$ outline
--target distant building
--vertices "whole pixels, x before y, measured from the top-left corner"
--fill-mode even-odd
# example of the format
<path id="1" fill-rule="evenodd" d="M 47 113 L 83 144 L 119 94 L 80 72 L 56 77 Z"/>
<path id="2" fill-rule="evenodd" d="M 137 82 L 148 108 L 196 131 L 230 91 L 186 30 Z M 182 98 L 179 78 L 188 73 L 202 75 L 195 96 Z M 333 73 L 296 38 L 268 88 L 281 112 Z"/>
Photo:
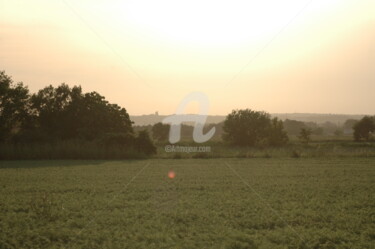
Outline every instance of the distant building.
<path id="1" fill-rule="evenodd" d="M 158 116 L 159 114 L 157 110 L 155 113 L 155 116 Z"/>

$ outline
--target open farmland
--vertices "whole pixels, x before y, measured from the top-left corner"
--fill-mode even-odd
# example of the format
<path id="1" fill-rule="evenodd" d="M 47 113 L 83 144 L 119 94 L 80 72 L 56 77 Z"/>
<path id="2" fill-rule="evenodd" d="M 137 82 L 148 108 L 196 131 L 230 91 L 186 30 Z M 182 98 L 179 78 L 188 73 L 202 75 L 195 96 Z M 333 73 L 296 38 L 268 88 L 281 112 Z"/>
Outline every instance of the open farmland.
<path id="1" fill-rule="evenodd" d="M 285 248 L 373 248 L 375 241 L 375 158 L 299 158 L 254 158 L 250 159 L 201 159 L 118 161 L 0 161 L 0 248 Z M 169 170 L 176 174 L 173 179 L 168 178 Z"/>

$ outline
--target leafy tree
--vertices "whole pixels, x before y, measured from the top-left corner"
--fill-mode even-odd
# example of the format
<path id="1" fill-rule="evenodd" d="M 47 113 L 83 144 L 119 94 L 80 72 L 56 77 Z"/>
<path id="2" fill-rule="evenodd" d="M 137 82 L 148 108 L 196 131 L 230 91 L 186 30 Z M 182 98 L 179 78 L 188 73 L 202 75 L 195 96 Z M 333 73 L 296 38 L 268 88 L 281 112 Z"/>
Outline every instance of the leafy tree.
<path id="1" fill-rule="evenodd" d="M 24 86 L 22 82 L 15 84 L 14 83 L 10 76 L 6 75 L 4 71 L 0 71 L 0 141 L 3 141 L 11 139 L 12 135 L 16 133 L 25 125 L 28 118 L 29 113 L 28 104 L 29 96 L 29 92 L 28 87 Z"/>
<path id="2" fill-rule="evenodd" d="M 69 88 L 65 83 L 55 88 L 51 85 L 40 90 L 31 96 L 31 108 L 36 121 L 34 129 L 38 130 L 38 134 L 42 133 L 51 140 L 56 139 L 62 139 L 71 138 L 77 135 L 71 128 L 79 121 L 68 114 L 72 106 L 72 102 L 78 101 L 82 96 L 82 91 L 80 87 Z"/>
<path id="3" fill-rule="evenodd" d="M 366 140 L 367 141 L 371 139 L 371 136 L 372 134 L 375 130 L 375 117 L 365 116 L 358 122 L 353 126 L 354 133 L 353 134 L 356 141 Z"/>
<path id="4" fill-rule="evenodd" d="M 343 129 L 348 130 L 352 130 L 354 126 L 359 120 L 353 119 L 348 119 L 348 121 L 347 119 L 343 125 Z"/>
<path id="5" fill-rule="evenodd" d="M 170 129 L 170 125 L 159 122 L 159 123 L 154 124 L 152 127 L 152 135 L 155 140 L 162 141 L 166 141 L 168 138 Z"/>
<path id="6" fill-rule="evenodd" d="M 287 133 L 284 129 L 283 123 L 282 121 L 277 119 L 278 118 L 273 118 L 271 123 L 270 132 L 268 138 L 268 144 L 274 146 L 280 146 L 286 144 L 289 140 Z"/>
<path id="7" fill-rule="evenodd" d="M 122 108 L 116 104 L 111 104 L 106 101 L 104 97 L 99 94 L 95 92 L 86 93 L 81 100 L 82 101 L 79 106 L 81 108 L 75 110 L 79 117 L 79 126 L 77 127 L 77 131 L 78 135 L 87 139 L 92 139 L 99 136 L 103 135 L 107 133 L 133 133 L 132 127 L 132 123 L 128 114 L 124 108 Z"/>
<path id="8" fill-rule="evenodd" d="M 137 151 L 145 153 L 147 155 L 155 154 L 156 152 L 156 148 L 151 139 L 147 130 L 142 130 L 144 131 L 140 131 L 135 139 L 135 147 Z"/>
<path id="9" fill-rule="evenodd" d="M 243 110 L 234 110 L 225 118 L 223 129 L 224 133 L 223 135 L 223 139 L 231 143 L 242 146 L 269 145 L 281 145 L 287 143 L 287 137 L 285 131 L 284 131 L 282 122 L 276 118 L 272 120 L 270 114 L 263 112 L 259 112 L 248 109 Z"/>
<path id="10" fill-rule="evenodd" d="M 108 147 L 115 146 L 119 146 L 141 152 L 148 155 L 156 153 L 156 149 L 151 140 L 147 131 L 142 131 L 135 135 L 133 131 L 132 123 L 126 110 L 116 104 L 111 104 L 102 96 L 98 92 L 82 93 L 81 86 L 75 86 L 71 88 L 67 84 L 62 84 L 56 87 L 48 86 L 40 90 L 36 93 L 30 96 L 28 89 L 22 83 L 14 84 L 11 78 L 4 73 L 6 72 L 0 72 L 0 142 L 8 141 L 25 143 L 44 142 L 54 142 L 64 140 L 90 140 L 94 143 Z"/>
<path id="11" fill-rule="evenodd" d="M 307 128 L 306 124 L 304 122 L 300 121 L 293 120 L 287 119 L 284 121 L 284 125 L 286 132 L 290 135 L 298 135 L 301 129 L 303 128 Z"/>
<path id="12" fill-rule="evenodd" d="M 307 128 L 302 128 L 300 131 L 300 133 L 298 137 L 302 143 L 308 144 L 311 140 L 311 133 L 312 133 L 311 129 Z"/>
<path id="13" fill-rule="evenodd" d="M 91 140 L 103 136 L 108 133 L 132 133 L 132 123 L 128 114 L 125 109 L 115 104 L 108 103 L 103 96 L 95 92 L 87 93 L 83 94 L 81 89 L 78 85 L 71 88 L 64 83 L 57 87 L 49 86 L 41 90 L 36 94 L 31 97 L 31 106 L 38 121 L 35 128 L 40 130 L 42 133 L 47 134 L 50 139 L 64 139 L 81 138 Z"/>

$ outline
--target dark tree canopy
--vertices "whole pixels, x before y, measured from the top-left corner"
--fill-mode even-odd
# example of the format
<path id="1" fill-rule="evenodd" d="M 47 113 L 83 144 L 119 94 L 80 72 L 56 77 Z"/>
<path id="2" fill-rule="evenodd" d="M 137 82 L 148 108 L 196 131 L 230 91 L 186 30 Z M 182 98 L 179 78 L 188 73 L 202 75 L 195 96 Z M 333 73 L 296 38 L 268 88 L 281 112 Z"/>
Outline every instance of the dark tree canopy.
<path id="1" fill-rule="evenodd" d="M 12 77 L 7 76 L 4 71 L 0 71 L 0 141 L 5 141 L 10 139 L 13 133 L 15 133 L 26 123 L 28 115 L 29 96 L 29 92 L 28 87 L 24 86 L 22 82 L 15 84 L 11 78 Z"/>
<path id="2" fill-rule="evenodd" d="M 372 137 L 372 135 L 375 131 L 375 117 L 365 116 L 359 121 L 354 124 L 353 128 L 354 132 L 353 134 L 356 141 L 366 140 L 367 141 L 371 139 Z"/>
<path id="3" fill-rule="evenodd" d="M 155 140 L 160 141 L 167 141 L 169 134 L 170 129 L 170 125 L 168 124 L 164 124 L 160 122 L 155 124 L 152 127 L 152 135 Z"/>
<path id="4" fill-rule="evenodd" d="M 102 136 L 107 133 L 132 133 L 132 128 L 129 116 L 125 109 L 115 104 L 108 103 L 103 96 L 95 92 L 87 93 L 83 94 L 80 86 L 75 86 L 71 88 L 64 83 L 57 87 L 49 86 L 32 95 L 31 102 L 32 113 L 37 117 L 38 122 L 35 128 L 43 131 L 50 137 L 61 139 L 81 138 L 88 139 L 93 139 Z"/>
<path id="5" fill-rule="evenodd" d="M 242 146 L 269 145 L 282 145 L 284 144 L 289 140 L 283 128 L 282 122 L 276 118 L 272 119 L 269 113 L 255 111 L 248 109 L 244 110 L 234 110 L 225 118 L 223 129 L 224 132 L 223 139 L 231 143 Z"/>
<path id="6" fill-rule="evenodd" d="M 105 98 L 96 92 L 83 93 L 80 86 L 73 86 L 72 88 L 65 84 L 54 87 L 51 85 L 39 90 L 37 93 L 30 95 L 28 89 L 22 83 L 14 84 L 11 78 L 4 73 L 6 72 L 0 72 L 0 142 L 17 143 L 41 143 L 58 142 L 66 140 L 73 140 L 92 141 L 107 146 L 120 146 L 141 152 L 147 154 L 155 153 L 155 148 L 147 132 L 139 132 L 139 134 L 134 134 L 131 120 L 126 110 L 116 104 L 109 103 Z"/>
<path id="7" fill-rule="evenodd" d="M 156 148 L 153 144 L 150 138 L 149 134 L 147 130 L 142 130 L 144 131 L 140 131 L 135 139 L 135 147 L 137 151 L 142 152 L 149 155 L 157 153 L 156 152 Z"/>

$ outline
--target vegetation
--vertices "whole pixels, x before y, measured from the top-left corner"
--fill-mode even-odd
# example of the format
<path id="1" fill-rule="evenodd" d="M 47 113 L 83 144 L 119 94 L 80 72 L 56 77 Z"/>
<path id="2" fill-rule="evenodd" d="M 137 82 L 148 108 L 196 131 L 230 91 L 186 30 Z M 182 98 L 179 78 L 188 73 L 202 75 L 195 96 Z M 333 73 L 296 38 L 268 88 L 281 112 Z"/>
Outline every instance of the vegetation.
<path id="1" fill-rule="evenodd" d="M 171 158 L 165 155 L 164 146 L 168 141 L 169 125 L 160 123 L 141 127 L 134 127 L 125 108 L 109 102 L 97 92 L 83 93 L 80 86 L 69 87 L 66 83 L 56 87 L 48 86 L 32 94 L 22 82 L 16 84 L 4 72 L 0 72 L 0 159 L 118 159 L 143 158 L 158 153 L 157 158 Z M 271 117 L 269 113 L 245 109 L 235 110 L 228 114 L 224 122 L 216 124 L 207 124 L 206 131 L 215 126 L 216 132 L 213 138 L 208 142 L 200 145 L 207 146 L 214 145 L 216 150 L 209 154 L 187 155 L 194 158 L 231 157 L 247 155 L 247 150 L 255 151 L 256 155 L 281 156 L 288 157 L 297 153 L 300 157 L 318 154 L 343 156 L 343 150 L 351 155 L 372 156 L 373 152 L 371 146 L 361 151 L 348 140 L 353 133 L 355 140 L 368 142 L 372 139 L 375 128 L 375 118 L 366 116 L 361 121 L 349 119 L 341 126 L 329 122 L 318 124 L 311 122 L 304 122 L 287 119 L 283 121 Z M 183 124 L 181 130 L 182 144 L 195 146 L 192 140 L 193 127 L 189 124 Z M 309 147 L 312 139 L 323 145 L 314 145 Z M 304 145 L 296 145 L 297 138 Z M 337 140 L 336 144 L 332 146 L 331 140 Z M 281 153 L 271 153 L 271 151 L 284 151 Z M 348 152 L 345 148 L 351 148 L 353 152 Z M 347 145 L 342 145 L 343 141 L 347 141 Z M 154 142 L 160 147 L 155 147 Z M 187 157 L 178 155 L 175 157 Z M 328 146 L 323 144 L 329 142 Z"/>
<path id="2" fill-rule="evenodd" d="M 311 129 L 308 129 L 302 128 L 300 132 L 299 138 L 301 142 L 305 144 L 309 144 L 309 143 L 311 139 L 311 133 L 312 133 Z"/>
<path id="3" fill-rule="evenodd" d="M 164 142 L 168 140 L 169 133 L 170 129 L 170 125 L 159 122 L 152 126 L 152 135 L 154 139 L 160 142 L 162 141 Z"/>
<path id="4" fill-rule="evenodd" d="M 357 141 L 365 140 L 368 141 L 371 139 L 372 139 L 372 135 L 375 131 L 375 117 L 365 116 L 360 121 L 355 123 L 353 127 L 354 131 L 354 139 Z"/>
<path id="5" fill-rule="evenodd" d="M 235 145 L 246 146 L 266 145 L 275 146 L 283 145 L 287 143 L 288 139 L 286 132 L 284 131 L 282 122 L 276 118 L 272 119 L 268 113 L 255 111 L 248 109 L 243 110 L 233 110 L 227 117 L 224 122 L 223 131 L 224 129 L 223 139 Z"/>
<path id="6" fill-rule="evenodd" d="M 122 248 L 221 248 L 225 249 L 236 248 L 349 248 L 353 249 L 372 248 L 375 242 L 373 210 L 375 200 L 372 191 L 375 187 L 374 176 L 374 158 L 294 159 L 255 158 L 222 160 L 192 159 L 186 160 L 108 161 L 22 161 L 0 162 L 0 248 L 12 249 L 35 248 Z M 169 179 L 167 175 L 172 169 L 177 177 Z M 243 181 L 230 169 L 226 163 L 240 175 Z"/>
<path id="7" fill-rule="evenodd" d="M 232 111 L 222 123 L 206 125 L 205 131 L 215 125 L 217 133 L 213 139 L 203 144 L 191 142 L 193 127 L 184 123 L 181 130 L 182 140 L 177 146 L 211 146 L 211 152 L 167 153 L 164 147 L 168 143 L 169 125 L 158 124 L 134 128 L 126 109 L 110 103 L 97 92 L 83 93 L 81 87 L 62 84 L 56 87 L 48 86 L 33 94 L 21 83 L 15 84 L 4 72 L 0 72 L 0 161 L 0 249 L 27 248 L 218 248 L 226 249 L 251 248 L 369 248 L 375 243 L 373 212 L 375 201 L 371 192 L 374 188 L 375 143 L 371 142 L 375 128 L 375 117 L 365 117 L 361 120 L 348 120 L 342 127 L 328 122 L 321 124 L 271 118 L 270 114 L 249 109 Z M 153 155 L 153 160 L 102 161 L 110 159 L 145 159 Z M 362 143 L 352 141 L 347 129 L 352 130 L 354 138 Z M 65 159 L 95 159 L 95 161 L 79 160 L 69 161 Z M 38 159 L 54 159 L 54 161 L 42 161 Z M 167 178 L 170 171 L 174 177 Z M 16 161 L 18 158 L 31 161 Z"/>
<path id="8" fill-rule="evenodd" d="M 133 133 L 132 123 L 126 110 L 118 105 L 109 103 L 104 97 L 95 92 L 83 93 L 81 87 L 75 86 L 71 88 L 67 84 L 62 84 L 58 87 L 48 86 L 34 94 L 30 94 L 27 88 L 22 83 L 14 84 L 10 77 L 1 71 L 0 76 L 0 142 L 8 144 L 10 146 L 38 146 L 43 143 L 49 146 L 65 141 L 74 140 L 74 144 L 80 141 L 82 145 L 88 142 L 97 143 L 99 148 L 107 150 L 115 146 L 122 147 L 123 151 L 133 152 L 137 152 L 148 155 L 153 154 L 156 150 L 147 132 L 141 132 L 138 134 Z M 127 158 L 131 153 L 125 153 L 123 158 Z"/>

